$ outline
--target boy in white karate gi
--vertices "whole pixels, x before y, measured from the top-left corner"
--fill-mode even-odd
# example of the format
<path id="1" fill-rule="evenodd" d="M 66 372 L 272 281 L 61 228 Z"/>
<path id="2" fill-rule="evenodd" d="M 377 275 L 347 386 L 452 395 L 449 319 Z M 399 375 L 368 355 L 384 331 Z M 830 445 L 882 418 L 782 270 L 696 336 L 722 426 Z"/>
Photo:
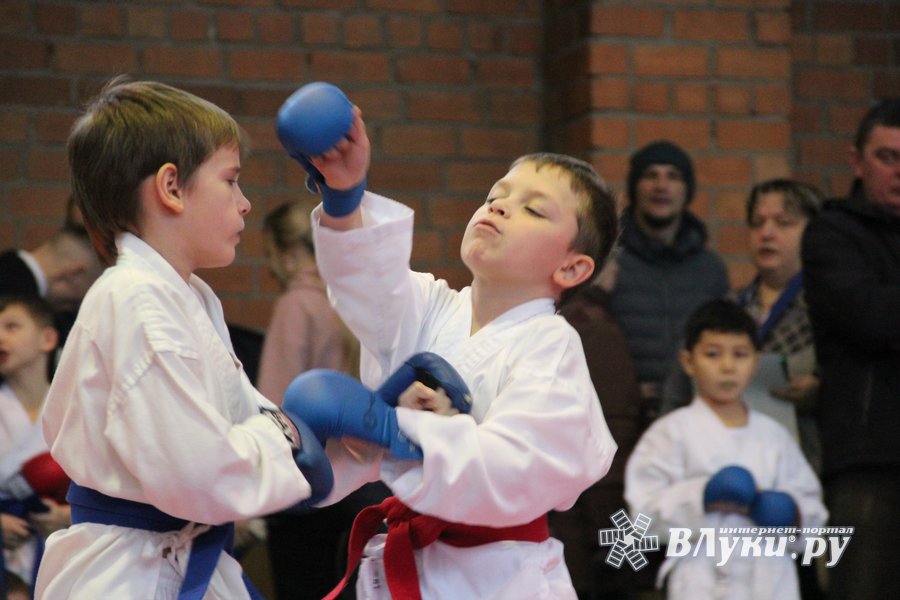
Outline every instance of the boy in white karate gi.
<path id="1" fill-rule="evenodd" d="M 70 524 L 70 510 L 64 499 L 68 480 L 49 455 L 41 432 L 40 417 L 49 387 L 48 365 L 57 346 L 58 332 L 54 325 L 54 309 L 44 300 L 37 296 L 0 296 L 0 517 L 2 521 L 4 574 L 9 598 L 30 598 L 36 568 L 47 535 Z"/>
<path id="2" fill-rule="evenodd" d="M 234 600 L 252 597 L 252 586 L 245 585 L 239 563 L 227 553 L 231 522 L 278 511 L 318 493 L 313 472 L 297 470 L 305 456 L 316 448 L 299 438 L 296 426 L 253 388 L 232 349 L 220 303 L 209 286 L 192 273 L 197 269 L 230 265 L 250 206 L 239 185 L 242 133 L 235 121 L 224 110 L 187 92 L 158 83 L 113 80 L 75 124 L 68 145 L 74 194 L 97 252 L 110 266 L 86 295 L 54 376 L 43 418 L 44 434 L 52 453 L 76 485 L 69 491 L 74 526 L 50 536 L 38 577 L 36 598 L 89 600 L 123 598 Z"/>
<path id="3" fill-rule="evenodd" d="M 396 503 L 384 508 L 389 527 L 383 571 L 379 558 L 380 539 L 371 540 L 356 588 L 360 598 L 576 598 L 558 541 L 547 535 L 546 512 L 570 508 L 582 491 L 606 474 L 616 449 L 591 382 L 578 333 L 556 312 L 556 304 L 566 293 L 589 281 L 608 253 L 617 232 L 613 196 L 591 165 L 567 156 L 544 154 L 521 157 L 495 185 L 469 222 L 461 246 L 462 259 L 473 275 L 472 285 L 457 292 L 428 274 L 410 271 L 414 211 L 403 205 L 363 190 L 371 152 L 360 112 L 356 107 L 350 134 L 320 157 L 306 157 L 290 146 L 290 133 L 282 139 L 290 153 L 307 167 L 323 195 L 323 204 L 312 212 L 318 265 L 340 315 L 362 343 L 362 382 L 374 388 L 414 353 L 431 350 L 456 367 L 471 389 L 472 413 L 447 416 L 405 408 L 402 399 L 397 414 L 400 430 L 424 452 L 424 460 L 399 460 L 381 450 L 368 461 L 339 441 L 325 447 L 335 469 L 335 489 L 329 501 L 336 501 L 365 482 L 381 478 L 395 494 Z M 407 526 L 422 536 L 415 541 L 402 532 Z M 304 116 L 286 114 L 280 125 L 290 129 L 290 119 Z M 376 512 L 368 524 L 378 524 L 382 515 Z"/>
<path id="4" fill-rule="evenodd" d="M 724 561 L 717 536 L 703 547 L 693 548 L 702 540 L 700 528 L 797 527 L 821 527 L 828 517 L 821 499 L 821 485 L 796 442 L 782 425 L 748 407 L 741 399 L 754 373 L 758 357 L 755 321 L 740 307 L 729 300 L 713 300 L 696 309 L 686 324 L 685 347 L 680 356 L 683 368 L 693 378 L 697 394 L 692 403 L 658 419 L 643 435 L 626 464 L 625 497 L 633 516 L 641 513 L 652 519 L 647 534 L 658 535 L 665 544 L 673 527 L 690 529 L 692 549 L 684 556 L 667 558 L 660 570 L 659 583 L 666 579 L 668 599 L 799 600 L 798 576 L 791 552 L 802 552 L 803 538 L 799 534 L 780 556 L 740 556 L 740 546 Z"/>

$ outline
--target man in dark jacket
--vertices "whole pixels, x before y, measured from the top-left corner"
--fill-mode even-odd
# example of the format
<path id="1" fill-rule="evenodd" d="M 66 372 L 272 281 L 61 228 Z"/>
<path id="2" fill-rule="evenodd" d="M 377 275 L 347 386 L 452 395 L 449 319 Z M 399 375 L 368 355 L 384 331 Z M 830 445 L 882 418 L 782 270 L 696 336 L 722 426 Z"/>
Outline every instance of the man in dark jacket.
<path id="1" fill-rule="evenodd" d="M 49 238 L 29 251 L 13 249 L 0 251 L 0 295 L 11 294 L 26 296 L 38 296 L 46 299 L 55 312 L 57 329 L 60 333 L 60 349 L 73 323 L 81 301 L 90 286 L 102 272 L 102 267 L 85 230 L 76 223 L 68 222 Z"/>
<path id="2" fill-rule="evenodd" d="M 616 260 L 611 260 L 598 279 L 599 285 L 608 291 L 610 312 L 623 331 L 636 368 L 645 417 L 652 420 L 658 409 L 661 386 L 677 353 L 685 321 L 691 312 L 704 301 L 725 295 L 730 290 L 726 269 L 720 257 L 706 247 L 707 233 L 704 224 L 687 210 L 695 189 L 694 169 L 690 158 L 679 146 L 667 141 L 658 141 L 643 148 L 632 156 L 627 182 L 630 204 L 621 220 L 622 231 Z"/>
<path id="3" fill-rule="evenodd" d="M 806 292 L 821 372 L 819 403 L 825 497 L 833 526 L 855 527 L 855 532 L 838 564 L 830 570 L 829 598 L 900 598 L 900 518 L 896 515 L 900 502 L 900 98 L 880 102 L 862 119 L 850 157 L 856 178 L 849 198 L 828 203 L 824 212 L 810 222 L 804 235 L 802 253 Z"/>

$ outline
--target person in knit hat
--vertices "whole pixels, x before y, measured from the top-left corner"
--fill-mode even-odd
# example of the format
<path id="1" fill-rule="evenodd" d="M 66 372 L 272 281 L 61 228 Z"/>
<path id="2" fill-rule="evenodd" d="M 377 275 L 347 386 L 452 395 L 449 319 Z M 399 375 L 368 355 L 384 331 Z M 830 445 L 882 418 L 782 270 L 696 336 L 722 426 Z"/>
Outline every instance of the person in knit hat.
<path id="1" fill-rule="evenodd" d="M 614 255 L 598 278 L 598 284 L 609 293 L 609 310 L 621 327 L 634 361 L 640 387 L 642 423 L 644 427 L 658 414 L 661 386 L 673 364 L 684 324 L 689 314 L 704 301 L 725 295 L 730 289 L 725 264 L 718 255 L 707 248 L 707 233 L 705 225 L 687 209 L 695 194 L 696 182 L 692 161 L 684 150 L 670 141 L 656 141 L 640 149 L 631 157 L 627 183 L 629 204 L 622 217 L 620 241 Z"/>

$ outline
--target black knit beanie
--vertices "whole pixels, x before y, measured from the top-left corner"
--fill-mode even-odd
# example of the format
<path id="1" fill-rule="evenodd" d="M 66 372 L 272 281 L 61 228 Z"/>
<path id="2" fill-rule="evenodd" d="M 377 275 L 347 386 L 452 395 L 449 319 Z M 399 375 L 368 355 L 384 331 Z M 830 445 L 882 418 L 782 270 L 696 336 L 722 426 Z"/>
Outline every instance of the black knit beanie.
<path id="1" fill-rule="evenodd" d="M 630 159 L 630 167 L 627 180 L 628 201 L 633 202 L 635 195 L 635 190 L 637 182 L 644 170 L 652 164 L 665 164 L 674 166 L 681 171 L 686 185 L 686 202 L 690 203 L 693 198 L 695 189 L 695 180 L 693 167 L 691 159 L 679 146 L 667 141 L 658 141 L 649 144 L 636 152 Z"/>

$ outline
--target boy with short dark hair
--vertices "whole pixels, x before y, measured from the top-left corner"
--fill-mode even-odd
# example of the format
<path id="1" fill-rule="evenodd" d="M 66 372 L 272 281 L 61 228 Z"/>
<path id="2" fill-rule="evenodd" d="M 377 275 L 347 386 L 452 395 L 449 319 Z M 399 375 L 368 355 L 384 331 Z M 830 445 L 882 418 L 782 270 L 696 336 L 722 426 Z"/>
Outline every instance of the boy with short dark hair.
<path id="1" fill-rule="evenodd" d="M 739 306 L 728 300 L 714 300 L 701 305 L 686 322 L 685 345 L 680 356 L 684 370 L 693 378 L 698 392 L 692 404 L 669 413 L 652 424 L 639 441 L 626 466 L 625 497 L 632 514 L 642 513 L 652 519 L 649 533 L 658 534 L 665 543 L 671 527 L 690 528 L 696 544 L 701 528 L 745 527 L 819 527 L 828 519 L 818 480 L 793 438 L 783 427 L 770 418 L 749 408 L 741 399 L 755 371 L 758 355 L 755 321 Z M 667 557 L 658 577 L 660 585 L 668 576 L 667 593 L 669 599 L 723 597 L 740 589 L 746 599 L 799 599 L 798 576 L 789 551 L 780 556 L 740 556 L 735 551 L 723 565 L 717 542 L 712 540 L 716 548 L 698 548 L 684 557 Z M 794 542 L 802 547 L 802 535 Z"/>
<path id="2" fill-rule="evenodd" d="M 411 354 L 429 350 L 447 359 L 465 379 L 473 395 L 471 413 L 446 417 L 401 406 L 396 409 L 400 430 L 423 451 L 422 461 L 401 460 L 384 452 L 362 462 L 345 444 L 329 442 L 327 449 L 336 474 L 334 501 L 366 482 L 381 478 L 396 495 L 380 508 L 387 514 L 389 535 L 369 541 L 356 590 L 360 598 L 575 598 L 560 542 L 548 536 L 546 512 L 571 508 L 580 493 L 607 473 L 615 448 L 593 387 L 578 334 L 556 311 L 557 302 L 591 279 L 615 240 L 617 219 L 612 194 L 590 164 L 557 153 L 521 156 L 494 185 L 469 222 L 461 244 L 462 259 L 473 275 L 472 285 L 458 291 L 429 274 L 413 272 L 409 266 L 413 228 L 413 210 L 401 204 L 365 191 L 370 146 L 357 108 L 350 134 L 321 157 L 306 157 L 290 144 L 291 114 L 281 124 L 288 150 L 309 169 L 322 190 L 323 204 L 313 212 L 317 260 L 338 312 L 362 343 L 362 381 L 374 388 Z M 380 523 L 378 511 L 370 523 Z"/>
<path id="3" fill-rule="evenodd" d="M 69 507 L 63 501 L 68 481 L 50 457 L 42 435 L 39 418 L 49 389 L 48 364 L 57 346 L 58 335 L 54 325 L 54 309 L 45 301 L 35 296 L 0 295 L 0 510 L 4 547 L 2 559 L 8 574 L 9 592 L 19 591 L 29 596 L 44 538 L 54 531 L 68 526 L 70 519 Z M 0 569 L 0 577 L 7 575 Z"/>

